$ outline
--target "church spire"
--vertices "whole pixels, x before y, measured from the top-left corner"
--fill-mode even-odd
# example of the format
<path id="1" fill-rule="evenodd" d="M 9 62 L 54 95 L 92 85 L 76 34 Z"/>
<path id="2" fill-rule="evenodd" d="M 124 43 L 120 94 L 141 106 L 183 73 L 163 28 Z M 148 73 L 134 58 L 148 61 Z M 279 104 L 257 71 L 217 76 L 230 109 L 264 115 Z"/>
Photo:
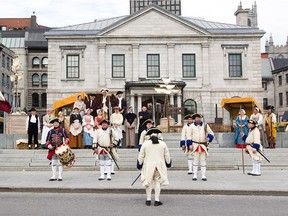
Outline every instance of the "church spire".
<path id="1" fill-rule="evenodd" d="M 274 44 L 273 40 L 272 33 L 270 33 L 269 44 L 272 45 Z"/>

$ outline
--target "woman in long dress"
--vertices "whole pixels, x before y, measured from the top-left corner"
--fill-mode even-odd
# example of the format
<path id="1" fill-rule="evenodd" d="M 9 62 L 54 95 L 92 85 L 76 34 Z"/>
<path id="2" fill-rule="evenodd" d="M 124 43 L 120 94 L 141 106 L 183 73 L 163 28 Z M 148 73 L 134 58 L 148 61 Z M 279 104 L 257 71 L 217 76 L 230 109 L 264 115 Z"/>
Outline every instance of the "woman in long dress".
<path id="1" fill-rule="evenodd" d="M 84 114 L 85 114 L 86 106 L 83 100 L 81 95 L 79 95 L 78 94 L 77 99 L 74 103 L 73 107 L 75 108 L 76 106 L 79 110 L 79 112 L 82 118 L 83 118 Z"/>
<path id="2" fill-rule="evenodd" d="M 44 148 L 45 148 L 46 144 L 46 140 L 48 132 L 53 128 L 53 124 L 50 123 L 51 120 L 55 118 L 55 117 L 52 113 L 52 109 L 48 109 L 47 112 L 48 113 L 44 116 L 43 117 L 43 126 L 41 140 L 41 147 Z"/>
<path id="3" fill-rule="evenodd" d="M 82 125 L 84 129 L 83 130 L 83 144 L 84 148 L 88 148 L 88 149 L 92 148 L 93 139 L 94 135 L 94 123 L 93 116 L 91 114 L 91 110 L 89 107 L 86 111 L 86 115 L 83 117 L 83 121 Z"/>
<path id="4" fill-rule="evenodd" d="M 82 148 L 82 119 L 80 114 L 79 113 L 79 109 L 78 107 L 74 107 L 72 115 L 70 117 L 70 124 L 69 141 L 69 146 L 72 148 Z"/>
<path id="5" fill-rule="evenodd" d="M 106 119 L 104 114 L 103 113 L 102 109 L 98 109 L 97 111 L 97 115 L 94 120 L 95 130 L 99 129 L 100 127 L 101 129 L 101 125 L 100 122 L 105 119 Z"/>
<path id="6" fill-rule="evenodd" d="M 246 113 L 244 109 L 240 109 L 239 114 L 236 119 L 236 129 L 234 137 L 234 143 L 236 146 L 236 148 L 246 148 L 245 141 L 243 141 L 241 134 L 242 133 L 247 136 L 249 131 L 248 126 L 248 119 L 249 119 L 247 115 L 245 115 Z"/>

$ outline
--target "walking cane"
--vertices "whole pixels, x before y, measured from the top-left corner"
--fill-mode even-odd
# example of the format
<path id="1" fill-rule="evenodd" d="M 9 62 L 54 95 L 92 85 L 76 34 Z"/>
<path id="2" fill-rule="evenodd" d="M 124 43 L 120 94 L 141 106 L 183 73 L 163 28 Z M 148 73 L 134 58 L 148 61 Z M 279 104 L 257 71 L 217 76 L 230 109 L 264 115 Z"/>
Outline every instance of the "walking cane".
<path id="1" fill-rule="evenodd" d="M 140 178 L 141 174 L 141 172 L 133 182 L 131 185 L 132 187 L 134 185 L 136 181 Z"/>

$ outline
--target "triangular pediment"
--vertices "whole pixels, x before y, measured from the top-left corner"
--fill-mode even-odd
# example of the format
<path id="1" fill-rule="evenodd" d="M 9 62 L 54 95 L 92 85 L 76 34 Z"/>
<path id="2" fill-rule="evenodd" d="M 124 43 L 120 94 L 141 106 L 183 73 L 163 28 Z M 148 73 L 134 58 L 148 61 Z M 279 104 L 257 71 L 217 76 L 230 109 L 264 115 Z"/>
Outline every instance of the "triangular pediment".
<path id="1" fill-rule="evenodd" d="M 187 21 L 176 15 L 172 14 L 167 11 L 156 6 L 151 5 L 153 6 L 149 6 L 138 13 L 131 15 L 124 19 L 101 31 L 98 35 L 109 36 L 165 36 L 182 36 L 205 35 L 209 34 L 206 30 Z"/>

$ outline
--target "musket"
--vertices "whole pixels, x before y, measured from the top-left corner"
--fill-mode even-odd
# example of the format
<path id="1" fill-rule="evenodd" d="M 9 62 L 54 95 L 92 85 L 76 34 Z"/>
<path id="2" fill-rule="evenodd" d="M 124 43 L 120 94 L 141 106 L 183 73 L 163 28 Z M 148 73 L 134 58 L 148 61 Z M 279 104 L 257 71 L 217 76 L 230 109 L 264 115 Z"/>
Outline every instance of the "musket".
<path id="1" fill-rule="evenodd" d="M 103 147 L 99 146 L 102 148 L 106 149 L 107 154 L 110 155 L 110 156 L 114 162 L 118 170 L 120 170 L 120 168 L 117 163 L 114 155 L 112 152 L 111 147 L 109 152 L 107 148 L 109 147 Z M 96 166 L 96 162 L 95 160 L 95 164 Z M 93 156 L 95 153 L 94 151 Z"/>
<path id="2" fill-rule="evenodd" d="M 131 185 L 132 187 L 139 178 L 140 178 L 141 174 L 141 172 L 137 177 L 132 183 Z"/>
<path id="3" fill-rule="evenodd" d="M 257 151 L 267 162 L 272 163 L 270 161 L 260 149 L 257 150 Z M 248 144 L 251 146 L 252 146 L 252 144 Z"/>

